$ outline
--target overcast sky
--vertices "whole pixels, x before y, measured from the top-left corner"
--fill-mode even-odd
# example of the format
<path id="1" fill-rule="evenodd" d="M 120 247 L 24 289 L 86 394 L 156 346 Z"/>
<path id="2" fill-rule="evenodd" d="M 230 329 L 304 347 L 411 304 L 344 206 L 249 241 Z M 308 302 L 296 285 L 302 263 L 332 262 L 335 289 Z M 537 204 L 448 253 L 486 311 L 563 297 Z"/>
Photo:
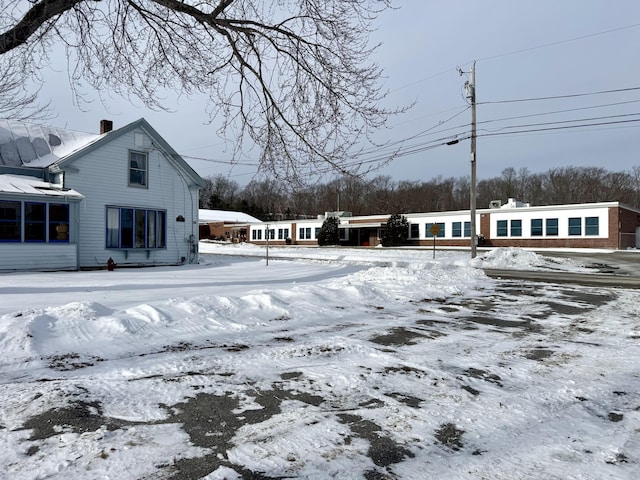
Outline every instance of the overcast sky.
<path id="1" fill-rule="evenodd" d="M 383 13 L 378 20 L 379 29 L 371 41 L 382 43 L 374 60 L 384 67 L 388 106 L 416 103 L 410 111 L 392 120 L 388 128 L 377 137 L 381 141 L 398 142 L 403 155 L 376 173 L 398 180 L 429 180 L 435 177 L 462 177 L 470 174 L 470 141 L 464 140 L 453 146 L 442 145 L 456 136 L 468 137 L 471 115 L 463 90 L 468 74 L 459 75 L 457 66 L 467 73 L 476 59 L 477 118 L 478 124 L 477 159 L 477 179 L 499 176 L 505 168 L 527 168 L 532 174 L 563 166 L 597 166 L 613 171 L 629 171 L 640 164 L 637 145 L 640 129 L 640 3 L 636 0 L 538 0 L 530 2 L 507 0 L 397 0 L 398 9 Z M 97 99 L 83 112 L 73 105 L 63 67 L 60 72 L 50 72 L 42 96 L 51 99 L 58 116 L 50 124 L 83 131 L 97 131 L 100 119 L 112 119 L 116 128 L 144 116 L 201 176 L 226 175 L 242 185 L 253 179 L 256 167 L 228 165 L 230 154 L 207 121 L 201 98 L 182 98 L 173 102 L 174 113 L 161 113 L 150 111 L 117 98 Z M 568 129 L 582 119 L 593 119 L 583 122 L 598 125 Z M 372 160 L 389 150 L 383 149 L 364 159 Z M 550 100 L 522 100 L 566 96 Z M 597 93 L 611 90 L 625 90 L 614 93 Z M 249 157 L 243 163 L 255 162 Z"/>

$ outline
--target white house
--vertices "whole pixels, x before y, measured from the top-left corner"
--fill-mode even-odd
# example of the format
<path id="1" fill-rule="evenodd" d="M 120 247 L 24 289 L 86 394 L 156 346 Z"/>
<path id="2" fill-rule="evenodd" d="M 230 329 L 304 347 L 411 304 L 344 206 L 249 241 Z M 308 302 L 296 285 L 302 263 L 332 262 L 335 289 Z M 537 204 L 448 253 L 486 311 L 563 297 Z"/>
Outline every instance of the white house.
<path id="1" fill-rule="evenodd" d="M 142 266 L 198 263 L 198 192 L 205 182 L 145 120 L 141 119 L 113 131 L 111 121 L 101 121 L 100 134 L 89 134 L 9 120 L 0 120 L 0 270 L 27 270 L 101 268 L 110 260 L 119 266 Z"/>

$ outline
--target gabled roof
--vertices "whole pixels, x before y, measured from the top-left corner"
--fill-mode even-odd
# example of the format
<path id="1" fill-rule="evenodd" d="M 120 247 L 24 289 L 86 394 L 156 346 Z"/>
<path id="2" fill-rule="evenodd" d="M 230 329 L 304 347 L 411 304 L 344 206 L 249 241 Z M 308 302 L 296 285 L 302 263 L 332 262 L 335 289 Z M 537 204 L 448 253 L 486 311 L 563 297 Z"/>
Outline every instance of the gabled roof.
<path id="1" fill-rule="evenodd" d="M 190 166 L 164 139 L 143 117 L 125 126 L 99 136 L 94 141 L 90 142 L 82 148 L 74 151 L 50 165 L 50 171 L 57 171 L 62 170 L 87 153 L 125 134 L 137 129 L 142 130 L 152 139 L 153 146 L 158 149 L 173 166 L 187 175 L 193 183 L 194 186 L 203 187 L 205 182 Z"/>
<path id="2" fill-rule="evenodd" d="M 100 137 L 100 135 L 52 127 L 31 124 L 24 122 L 13 120 L 0 119 L 0 166 L 19 167 L 34 167 L 41 168 L 46 167 L 77 150 L 85 147 Z"/>
<path id="3" fill-rule="evenodd" d="M 20 121 L 0 119 L 0 167 L 17 167 L 48 168 L 52 171 L 60 171 L 90 151 L 131 131 L 137 129 L 143 130 L 151 138 L 154 145 L 174 167 L 178 169 L 189 178 L 194 186 L 204 187 L 204 181 L 188 164 L 158 133 L 145 119 L 141 118 L 121 128 L 102 134 L 86 133 L 54 127 L 35 125 Z"/>

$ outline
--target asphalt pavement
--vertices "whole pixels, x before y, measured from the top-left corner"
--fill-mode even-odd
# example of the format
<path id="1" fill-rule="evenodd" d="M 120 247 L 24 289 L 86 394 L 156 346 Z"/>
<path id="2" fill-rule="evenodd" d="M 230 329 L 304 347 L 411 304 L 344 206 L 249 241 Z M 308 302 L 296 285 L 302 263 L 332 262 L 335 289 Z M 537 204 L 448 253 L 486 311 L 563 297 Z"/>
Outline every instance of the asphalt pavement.
<path id="1" fill-rule="evenodd" d="M 550 251 L 537 251 L 538 254 L 549 257 L 555 257 L 570 258 L 586 267 L 593 269 L 593 273 L 579 273 L 559 271 L 529 271 L 490 269 L 485 269 L 485 273 L 492 278 L 517 279 L 553 283 L 561 283 L 628 288 L 640 288 L 640 252 L 635 250 L 628 251 L 594 252 Z"/>

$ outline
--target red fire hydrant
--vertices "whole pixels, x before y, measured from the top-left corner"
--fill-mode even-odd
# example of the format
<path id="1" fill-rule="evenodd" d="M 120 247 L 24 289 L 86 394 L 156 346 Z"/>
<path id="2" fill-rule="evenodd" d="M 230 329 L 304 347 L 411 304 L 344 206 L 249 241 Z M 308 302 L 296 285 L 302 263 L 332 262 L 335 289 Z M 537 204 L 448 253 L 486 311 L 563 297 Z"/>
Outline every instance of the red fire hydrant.
<path id="1" fill-rule="evenodd" d="M 112 258 L 110 257 L 107 262 L 107 267 L 108 271 L 114 271 L 116 264 Z"/>

